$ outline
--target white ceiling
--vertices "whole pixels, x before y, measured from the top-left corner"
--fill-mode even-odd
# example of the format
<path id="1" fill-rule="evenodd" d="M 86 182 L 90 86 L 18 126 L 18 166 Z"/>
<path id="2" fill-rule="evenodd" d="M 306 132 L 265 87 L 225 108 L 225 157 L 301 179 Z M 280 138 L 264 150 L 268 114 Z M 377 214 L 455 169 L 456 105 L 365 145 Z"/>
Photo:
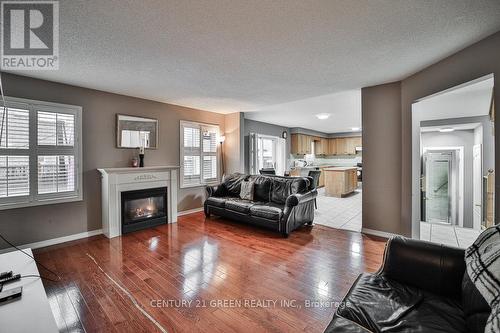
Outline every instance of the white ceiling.
<path id="1" fill-rule="evenodd" d="M 488 115 L 490 111 L 494 82 L 493 77 L 471 84 L 467 84 L 457 88 L 453 88 L 448 91 L 426 98 L 418 102 L 413 105 L 414 111 L 419 111 L 421 119 L 430 120 L 481 116 Z"/>
<path id="2" fill-rule="evenodd" d="M 348 132 L 354 127 L 361 128 L 361 89 L 353 90 L 295 101 L 262 108 L 257 112 L 249 112 L 245 113 L 245 118 L 288 127 L 298 127 L 310 129 L 326 133 Z M 330 117 L 325 120 L 318 119 L 315 115 L 320 113 L 329 113 Z"/>
<path id="3" fill-rule="evenodd" d="M 56 71 L 25 71 L 18 74 L 218 112 L 253 111 L 269 106 L 401 79 L 495 32 L 500 30 L 500 0 L 439 0 L 431 1 L 357 0 L 273 0 L 212 0 L 208 1 L 166 0 L 96 0 L 76 1 L 60 1 L 60 69 Z"/>

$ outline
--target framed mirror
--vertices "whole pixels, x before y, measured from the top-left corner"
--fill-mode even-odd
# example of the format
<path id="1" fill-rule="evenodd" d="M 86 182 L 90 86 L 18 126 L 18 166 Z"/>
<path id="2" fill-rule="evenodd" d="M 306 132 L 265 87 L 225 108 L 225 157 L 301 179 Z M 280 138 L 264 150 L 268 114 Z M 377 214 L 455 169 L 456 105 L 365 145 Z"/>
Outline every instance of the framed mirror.
<path id="1" fill-rule="evenodd" d="M 117 114 L 117 148 L 135 148 L 142 147 L 152 149 L 156 149 L 158 145 L 158 120 L 156 119 L 125 115 Z"/>

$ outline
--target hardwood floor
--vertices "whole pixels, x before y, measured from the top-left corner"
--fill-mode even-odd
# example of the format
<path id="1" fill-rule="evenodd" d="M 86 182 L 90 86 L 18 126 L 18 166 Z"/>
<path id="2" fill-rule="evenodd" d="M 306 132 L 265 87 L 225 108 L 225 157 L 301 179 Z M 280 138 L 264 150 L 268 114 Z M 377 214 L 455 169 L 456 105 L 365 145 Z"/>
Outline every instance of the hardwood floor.
<path id="1" fill-rule="evenodd" d="M 322 226 L 304 227 L 294 232 L 286 240 L 275 232 L 217 218 L 206 219 L 201 212 L 181 217 L 177 223 L 137 232 L 112 239 L 99 236 L 36 250 L 35 255 L 37 260 L 59 273 L 62 279 L 58 282 L 44 281 L 50 304 L 61 332 L 303 332 L 323 332 L 335 310 L 335 302 L 340 302 L 351 284 L 362 271 L 377 271 L 381 263 L 385 240 Z M 323 301 L 319 306 L 308 306 L 309 301 Z M 41 275 L 50 276 L 40 266 Z"/>

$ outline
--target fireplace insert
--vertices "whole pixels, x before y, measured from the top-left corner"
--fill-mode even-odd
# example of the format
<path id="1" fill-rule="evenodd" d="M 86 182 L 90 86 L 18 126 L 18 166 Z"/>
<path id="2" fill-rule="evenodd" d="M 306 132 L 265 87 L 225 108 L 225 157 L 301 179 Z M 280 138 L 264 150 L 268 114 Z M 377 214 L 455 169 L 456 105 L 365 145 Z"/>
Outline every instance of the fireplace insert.
<path id="1" fill-rule="evenodd" d="M 161 188 L 157 188 L 137 190 L 124 192 L 121 193 L 122 230 L 122 234 L 139 230 L 167 223 L 167 190 L 166 186 Z"/>

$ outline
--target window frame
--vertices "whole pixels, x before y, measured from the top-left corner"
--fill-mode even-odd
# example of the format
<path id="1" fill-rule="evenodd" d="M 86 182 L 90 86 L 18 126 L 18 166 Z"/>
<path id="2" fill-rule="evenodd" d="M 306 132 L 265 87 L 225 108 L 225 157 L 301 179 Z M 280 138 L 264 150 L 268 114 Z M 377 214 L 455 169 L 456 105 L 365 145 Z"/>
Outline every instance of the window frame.
<path id="1" fill-rule="evenodd" d="M 27 207 L 73 202 L 79 201 L 83 201 L 83 160 L 82 127 L 82 107 L 73 105 L 49 102 L 6 96 L 5 101 L 8 108 L 17 108 L 29 110 L 29 144 L 28 149 L 24 149 L 0 148 L 0 155 L 13 156 L 29 156 L 29 194 L 25 196 L 20 196 L 0 198 L 0 210 L 4 210 Z M 53 156 L 56 155 L 74 155 L 75 173 L 75 190 L 67 192 L 38 194 L 38 156 L 43 156 L 45 155 Z M 38 145 L 38 111 L 46 112 L 72 114 L 75 118 L 74 138 L 74 142 L 73 146 L 62 146 Z M 0 100 L 0 107 L 3 108 L 3 101 Z"/>
<path id="2" fill-rule="evenodd" d="M 180 143 L 179 141 L 180 153 L 180 167 L 179 184 L 180 188 L 192 188 L 218 184 L 220 180 L 220 175 L 221 165 L 219 137 L 220 137 L 220 126 L 216 124 L 211 124 L 192 121 L 180 120 L 179 132 Z M 196 183 L 185 183 L 184 178 L 184 159 L 185 155 L 184 140 L 184 128 L 187 127 L 200 128 L 200 151 L 199 155 L 194 155 L 200 157 L 200 181 Z M 214 153 L 203 153 L 203 136 L 202 131 L 203 127 L 216 129 L 216 154 L 215 152 L 216 160 L 216 179 L 207 182 L 203 180 L 203 156 L 214 156 Z"/>

